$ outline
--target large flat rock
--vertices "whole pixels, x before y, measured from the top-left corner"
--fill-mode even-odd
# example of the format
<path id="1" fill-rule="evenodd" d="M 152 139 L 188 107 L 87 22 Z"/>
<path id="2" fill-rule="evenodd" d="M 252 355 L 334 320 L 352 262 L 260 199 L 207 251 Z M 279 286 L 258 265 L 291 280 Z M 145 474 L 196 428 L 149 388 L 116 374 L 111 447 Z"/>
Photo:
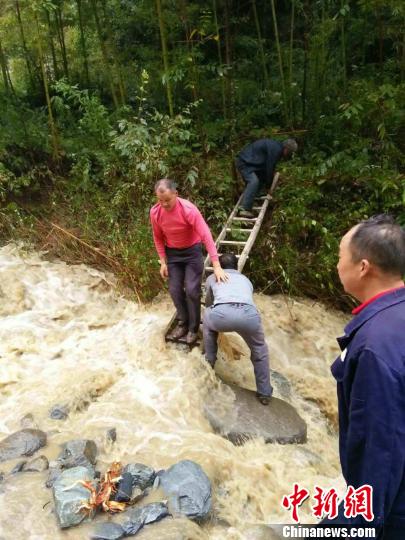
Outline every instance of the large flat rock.
<path id="1" fill-rule="evenodd" d="M 258 401 L 254 392 L 231 384 L 226 384 L 227 390 L 232 392 L 234 398 L 224 403 L 216 392 L 208 395 L 205 406 L 205 413 L 215 431 L 219 433 L 236 445 L 240 445 L 249 439 L 261 437 L 268 443 L 279 443 L 286 444 L 306 442 L 307 434 L 307 427 L 305 422 L 298 414 L 293 406 L 283 400 L 273 397 L 269 405 L 265 406 Z"/>

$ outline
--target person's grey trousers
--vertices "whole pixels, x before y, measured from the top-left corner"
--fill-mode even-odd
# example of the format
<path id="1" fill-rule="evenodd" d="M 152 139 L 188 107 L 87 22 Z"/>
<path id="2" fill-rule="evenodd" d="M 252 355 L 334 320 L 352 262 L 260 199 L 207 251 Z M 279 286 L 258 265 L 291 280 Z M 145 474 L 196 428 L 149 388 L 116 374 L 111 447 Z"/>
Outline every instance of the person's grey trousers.
<path id="1" fill-rule="evenodd" d="M 236 332 L 245 340 L 251 352 L 251 360 L 253 364 L 256 382 L 257 392 L 263 395 L 271 396 L 273 391 L 270 381 L 270 373 L 268 348 L 265 339 L 260 316 L 255 306 L 247 304 L 229 303 L 209 307 L 205 310 L 203 322 L 203 334 L 206 359 L 213 367 L 217 358 L 217 352 L 218 348 L 217 344 L 218 332 Z"/>

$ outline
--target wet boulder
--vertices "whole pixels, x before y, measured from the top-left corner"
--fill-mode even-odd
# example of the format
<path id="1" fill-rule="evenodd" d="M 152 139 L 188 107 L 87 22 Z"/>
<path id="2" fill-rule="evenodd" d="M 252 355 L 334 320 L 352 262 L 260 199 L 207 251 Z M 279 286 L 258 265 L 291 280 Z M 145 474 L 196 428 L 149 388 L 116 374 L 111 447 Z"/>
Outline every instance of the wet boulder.
<path id="1" fill-rule="evenodd" d="M 298 414 L 294 407 L 283 400 L 273 397 L 267 406 L 262 405 L 256 398 L 255 392 L 232 384 L 224 385 L 235 397 L 224 407 L 222 399 L 214 392 L 209 394 L 204 407 L 204 411 L 214 430 L 236 445 L 244 444 L 247 440 L 255 438 L 263 438 L 266 443 L 305 443 L 307 436 L 307 427 L 305 422 Z"/>
<path id="2" fill-rule="evenodd" d="M 55 404 L 49 411 L 49 415 L 51 419 L 58 420 L 63 420 L 67 418 L 69 414 L 70 410 L 68 405 L 62 404 Z"/>
<path id="3" fill-rule="evenodd" d="M 207 517 L 211 510 L 212 505 L 211 488 L 210 480 L 203 470 L 200 465 L 190 460 L 183 460 L 170 467 L 160 475 L 160 487 L 169 499 L 175 514 L 186 516 L 191 519 L 203 519 Z"/>
<path id="4" fill-rule="evenodd" d="M 117 438 L 117 432 L 115 427 L 111 427 L 113 428 L 108 429 L 106 433 L 106 438 L 108 442 L 112 443 L 116 442 Z"/>
<path id="5" fill-rule="evenodd" d="M 56 480 L 61 474 L 63 470 L 61 466 L 55 461 L 51 461 L 49 465 L 49 470 L 48 477 L 46 481 L 45 485 L 47 488 L 51 488 L 54 484 Z"/>
<path id="6" fill-rule="evenodd" d="M 126 465 L 123 470 L 123 474 L 127 473 L 131 474 L 133 480 L 132 484 L 133 488 L 138 488 L 142 490 L 146 489 L 147 487 L 152 486 L 156 475 L 155 471 L 151 468 L 143 464 L 137 463 Z"/>
<path id="7" fill-rule="evenodd" d="M 23 429 L 10 435 L 1 441 L 0 442 L 0 462 L 18 458 L 24 456 L 31 456 L 40 448 L 46 445 L 47 439 L 46 433 L 43 432 L 37 429 Z"/>
<path id="8" fill-rule="evenodd" d="M 125 536 L 124 529 L 118 524 L 111 522 L 106 522 L 98 525 L 90 537 L 91 540 L 119 540 Z"/>
<path id="9" fill-rule="evenodd" d="M 118 502 L 130 502 L 132 495 L 132 475 L 129 473 L 123 473 L 117 487 L 117 490 L 114 496 L 114 500 Z"/>
<path id="10" fill-rule="evenodd" d="M 152 523 L 159 521 L 170 514 L 166 504 L 162 502 L 158 502 L 154 503 L 151 503 L 139 508 L 129 510 L 125 515 L 126 519 L 122 524 L 122 528 L 127 536 L 135 535 L 143 526 Z"/>
<path id="11" fill-rule="evenodd" d="M 94 466 L 96 462 L 97 452 L 97 447 L 93 440 L 80 439 L 76 440 L 73 440 L 66 443 L 62 446 L 62 451 L 57 460 L 59 466 L 63 469 L 67 469 L 80 466 L 86 467 L 91 470 L 94 470 Z"/>
<path id="12" fill-rule="evenodd" d="M 38 457 L 25 463 L 21 470 L 24 472 L 42 472 L 48 469 L 49 465 L 48 459 L 46 458 L 47 457 L 42 455 Z"/>
<path id="13" fill-rule="evenodd" d="M 53 484 L 53 495 L 55 506 L 55 511 L 61 528 L 66 528 L 77 525 L 87 518 L 93 518 L 95 511 L 88 514 L 80 508 L 85 500 L 89 500 L 90 495 L 90 491 L 81 484 L 80 481 L 90 482 L 94 480 L 94 475 L 85 467 L 80 466 L 64 470 Z"/>

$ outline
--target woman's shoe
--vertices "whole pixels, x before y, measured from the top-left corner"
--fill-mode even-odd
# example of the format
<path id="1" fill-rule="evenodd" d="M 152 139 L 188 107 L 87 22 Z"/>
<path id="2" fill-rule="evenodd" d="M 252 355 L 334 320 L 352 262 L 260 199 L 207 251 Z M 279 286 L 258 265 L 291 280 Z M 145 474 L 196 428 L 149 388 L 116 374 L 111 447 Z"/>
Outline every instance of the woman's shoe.
<path id="1" fill-rule="evenodd" d="M 195 332 L 189 331 L 187 334 L 186 338 L 186 342 L 188 345 L 192 345 L 193 344 L 197 341 L 198 337 L 198 334 Z"/>
<path id="2" fill-rule="evenodd" d="M 187 334 L 188 331 L 187 324 L 186 324 L 182 322 L 178 322 L 177 326 L 175 328 L 170 334 L 170 338 L 175 339 L 179 339 L 183 337 Z"/>

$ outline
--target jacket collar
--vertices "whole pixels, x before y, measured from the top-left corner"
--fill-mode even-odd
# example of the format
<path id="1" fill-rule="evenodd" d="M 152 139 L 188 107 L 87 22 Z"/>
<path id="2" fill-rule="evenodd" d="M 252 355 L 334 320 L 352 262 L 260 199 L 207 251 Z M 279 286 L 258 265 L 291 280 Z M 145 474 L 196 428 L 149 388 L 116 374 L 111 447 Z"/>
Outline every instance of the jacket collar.
<path id="1" fill-rule="evenodd" d="M 346 347 L 351 340 L 353 336 L 361 326 L 378 313 L 392 306 L 405 301 L 405 287 L 401 287 L 378 298 L 363 308 L 345 327 L 345 335 L 337 339 L 338 342 L 342 350 Z"/>

